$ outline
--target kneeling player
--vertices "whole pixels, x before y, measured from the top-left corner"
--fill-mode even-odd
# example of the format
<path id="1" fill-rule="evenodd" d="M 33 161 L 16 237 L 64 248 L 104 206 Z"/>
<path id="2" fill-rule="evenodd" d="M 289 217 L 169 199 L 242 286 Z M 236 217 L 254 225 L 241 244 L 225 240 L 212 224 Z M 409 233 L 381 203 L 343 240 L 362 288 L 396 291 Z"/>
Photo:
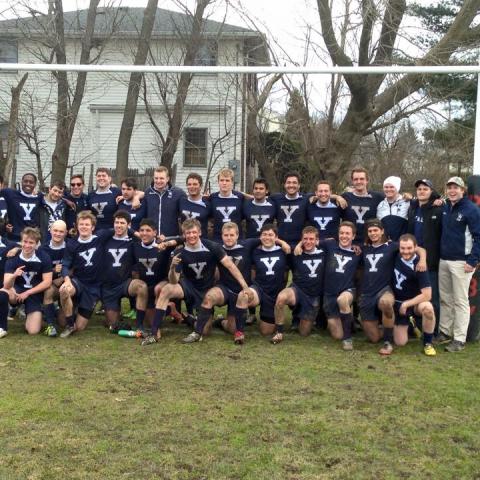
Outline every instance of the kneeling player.
<path id="1" fill-rule="evenodd" d="M 128 231 L 131 223 L 131 218 L 129 213 L 124 210 L 119 210 L 114 215 L 114 235 L 105 242 L 104 250 L 105 254 L 103 274 L 102 291 L 102 300 L 105 310 L 105 314 L 107 325 L 111 326 L 120 320 L 121 300 L 124 297 L 131 297 L 136 299 L 136 316 L 139 324 L 143 324 L 147 303 L 148 291 L 146 283 L 138 279 L 133 279 L 130 277 L 134 264 L 132 241 Z"/>
<path id="2" fill-rule="evenodd" d="M 345 221 L 340 224 L 338 232 L 338 242 L 334 240 L 326 240 L 321 244 L 325 251 L 325 279 L 329 280 L 325 282 L 324 291 L 324 299 L 323 306 L 328 323 L 328 328 L 332 337 L 342 341 L 343 350 L 353 350 L 352 333 L 352 325 L 353 321 L 352 304 L 355 293 L 355 274 L 361 257 L 352 246 L 353 239 L 355 238 L 356 228 L 352 222 Z"/>
<path id="3" fill-rule="evenodd" d="M 272 343 L 276 344 L 283 340 L 283 332 L 285 316 L 285 305 L 297 307 L 300 320 L 299 325 L 299 333 L 303 336 L 309 335 L 319 310 L 322 296 L 324 272 L 324 251 L 317 247 L 319 235 L 318 230 L 312 226 L 303 228 L 301 244 L 302 250 L 301 255 L 294 255 L 292 262 L 293 266 L 291 285 L 283 290 L 278 294 L 275 306 L 275 314 L 276 332 L 272 338 Z"/>
<path id="4" fill-rule="evenodd" d="M 195 219 L 187 219 L 182 224 L 182 230 L 185 241 L 184 247 L 173 257 L 168 275 L 168 282 L 161 290 L 156 303 L 156 307 L 151 334 L 143 340 L 142 345 L 148 345 L 157 342 L 161 336 L 160 329 L 165 316 L 168 303 L 171 299 L 183 299 L 186 304 L 198 309 L 198 318 L 193 332 L 183 339 L 183 343 L 191 343 L 201 340 L 206 325 L 210 318 L 212 310 L 203 305 L 205 294 L 213 287 L 217 265 L 221 264 L 228 270 L 244 291 L 244 295 L 247 295 L 248 286 L 241 273 L 230 258 L 226 255 L 221 246 L 211 241 L 201 239 L 201 226 L 199 221 Z M 183 274 L 181 280 L 179 274 Z"/>
<path id="5" fill-rule="evenodd" d="M 25 330 L 30 334 L 38 334 L 42 326 L 42 307 L 43 293 L 52 284 L 52 264 L 50 258 L 42 252 L 36 250 L 40 237 L 40 233 L 37 229 L 26 227 L 21 234 L 21 251 L 12 258 L 8 259 L 5 265 L 4 285 L 0 292 L 0 338 L 7 334 L 7 322 L 9 302 L 13 305 L 20 303 L 25 304 L 26 321 Z"/>
<path id="6" fill-rule="evenodd" d="M 432 344 L 435 321 L 434 307 L 431 303 L 431 285 L 427 271 L 416 271 L 419 258 L 415 251 L 417 245 L 415 237 L 410 234 L 403 234 L 399 240 L 399 254 L 395 261 L 394 274 L 392 278 L 393 289 L 395 297 L 395 316 L 394 339 L 396 345 L 403 346 L 408 342 L 408 334 L 409 318 L 414 315 L 422 316 L 424 353 L 429 356 L 435 356 L 436 352 Z"/>

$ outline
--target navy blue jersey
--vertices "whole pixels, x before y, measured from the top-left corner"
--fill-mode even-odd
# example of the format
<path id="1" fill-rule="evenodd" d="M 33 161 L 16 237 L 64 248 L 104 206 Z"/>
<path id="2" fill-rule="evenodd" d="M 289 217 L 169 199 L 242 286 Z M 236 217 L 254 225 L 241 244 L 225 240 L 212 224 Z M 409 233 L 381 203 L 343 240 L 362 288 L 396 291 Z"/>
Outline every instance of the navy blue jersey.
<path id="1" fill-rule="evenodd" d="M 398 242 L 391 242 L 389 243 L 384 243 L 378 246 L 374 246 L 370 245 L 362 247 L 362 257 L 364 265 L 364 269 L 361 288 L 361 294 L 374 295 L 386 287 L 390 285 L 390 281 L 396 256 L 398 251 Z"/>
<path id="2" fill-rule="evenodd" d="M 57 265 L 62 264 L 64 256 L 67 242 L 63 242 L 62 245 L 58 246 L 53 245 L 51 240 L 49 243 L 41 246 L 39 250 L 48 255 L 52 262 L 52 269 Z M 61 276 L 61 272 L 53 272 L 53 279 L 57 279 Z"/>
<path id="3" fill-rule="evenodd" d="M 391 283 L 394 293 L 395 299 L 402 302 L 413 298 L 421 293 L 421 289 L 431 287 L 431 285 L 428 272 L 420 272 L 416 271 L 416 267 L 419 261 L 419 257 L 416 254 L 411 261 L 404 261 L 399 254 L 398 254 L 395 260 L 393 274 L 391 277 Z"/>
<path id="4" fill-rule="evenodd" d="M 116 197 L 121 196 L 121 191 L 116 187 L 111 187 L 106 191 L 102 192 L 97 190 L 89 193 L 88 198 L 88 203 L 89 207 L 96 217 L 97 218 L 96 231 L 112 228 L 113 224 L 113 216 L 117 209 Z"/>
<path id="5" fill-rule="evenodd" d="M 229 197 L 220 196 L 220 192 L 215 192 L 210 196 L 211 210 L 211 216 L 213 220 L 213 239 L 216 241 L 221 241 L 221 235 L 223 224 L 231 221 L 239 226 L 242 219 L 242 207 L 244 196 L 241 192 L 233 191 Z"/>
<path id="6" fill-rule="evenodd" d="M 3 277 L 5 268 L 5 264 L 7 260 L 6 255 L 10 250 L 14 248 L 18 248 L 18 244 L 14 242 L 8 240 L 4 238 L 0 237 L 0 284 L 3 285 Z"/>
<path id="7" fill-rule="evenodd" d="M 355 284 L 354 280 L 356 271 L 359 263 L 361 259 L 361 255 L 356 255 L 353 249 L 345 249 L 339 246 L 338 242 L 334 240 L 327 240 L 321 243 L 321 247 L 326 251 L 325 268 L 325 276 L 324 293 L 330 295 L 338 295 L 344 291 L 349 289 L 353 289 Z"/>
<path id="8" fill-rule="evenodd" d="M 69 191 L 64 196 L 66 199 L 76 204 L 74 209 L 68 206 L 67 205 L 65 212 L 65 219 L 68 230 L 76 226 L 76 220 L 77 216 L 81 211 L 90 210 L 88 203 L 88 196 L 83 193 L 78 197 L 73 197 Z"/>
<path id="9" fill-rule="evenodd" d="M 158 250 L 156 242 L 146 244 L 136 242 L 133 246 L 133 252 L 135 263 L 134 270 L 139 274 L 139 278 L 145 282 L 149 286 L 154 286 L 162 280 L 167 280 L 168 274 L 169 261 L 171 249 L 169 249 L 162 251 Z"/>
<path id="10" fill-rule="evenodd" d="M 302 231 L 306 224 L 307 214 L 307 208 L 309 201 L 309 196 L 305 194 L 299 194 L 294 198 L 289 198 L 285 193 L 279 193 L 269 197 L 275 202 L 276 208 L 276 217 L 278 229 L 278 237 L 291 244 L 296 243 L 301 240 Z"/>
<path id="11" fill-rule="evenodd" d="M 251 281 L 251 256 L 253 248 L 257 247 L 261 242 L 257 239 L 240 240 L 234 247 L 229 248 L 224 245 L 222 247 L 227 256 L 229 256 L 242 274 L 248 285 Z M 220 282 L 232 291 L 236 293 L 240 292 L 241 288 L 238 282 L 231 274 L 227 268 L 219 264 Z"/>
<path id="12" fill-rule="evenodd" d="M 310 296 L 318 296 L 322 295 L 323 291 L 325 260 L 325 251 L 319 248 L 315 248 L 315 250 L 311 252 L 303 252 L 300 256 L 293 255 L 293 268 L 292 283 L 299 287 L 303 292 Z"/>
<path id="13" fill-rule="evenodd" d="M 320 240 L 331 238 L 338 238 L 338 230 L 343 213 L 341 208 L 329 201 L 326 205 L 323 205 L 319 202 L 308 204 L 307 211 L 307 216 L 309 223 L 317 228 Z"/>
<path id="14" fill-rule="evenodd" d="M 263 225 L 272 223 L 276 217 L 276 206 L 274 202 L 267 197 L 263 203 L 257 203 L 255 199 L 251 200 L 246 200 L 243 205 L 243 216 L 246 222 L 246 238 L 258 238 L 260 235 L 260 231 Z"/>
<path id="15" fill-rule="evenodd" d="M 265 249 L 262 245 L 252 251 L 252 266 L 255 270 L 255 282 L 269 295 L 274 297 L 284 288 L 286 283 L 285 274 L 287 270 L 287 262 L 286 255 L 279 246 L 275 246 L 271 249 Z"/>
<path id="16" fill-rule="evenodd" d="M 7 204 L 6 200 L 4 196 L 0 196 L 0 218 L 5 219 L 7 216 Z"/>
<path id="17" fill-rule="evenodd" d="M 181 262 L 177 267 L 177 271 L 181 271 L 185 278 L 189 280 L 196 290 L 205 290 L 214 287 L 216 266 L 226 255 L 221 246 L 216 243 L 202 238 L 198 247 L 194 248 L 187 245 L 173 253 L 180 256 Z"/>
<path id="18" fill-rule="evenodd" d="M 144 201 L 140 202 L 140 207 L 135 209 L 132 208 L 132 203 L 125 200 L 122 200 L 118 205 L 118 210 L 123 210 L 129 213 L 131 218 L 131 226 L 132 230 L 136 232 L 139 230 L 142 219 L 146 218 L 146 205 Z"/>
<path id="19" fill-rule="evenodd" d="M 113 237 L 113 229 L 102 230 L 95 233 L 87 240 L 83 240 L 79 238 L 73 239 L 66 246 L 64 258 L 62 264 L 62 277 L 70 276 L 70 270 L 72 270 L 72 276 L 79 279 L 83 283 L 97 285 L 102 281 L 103 261 L 105 256 L 104 245 L 108 238 Z"/>
<path id="20" fill-rule="evenodd" d="M 180 213 L 180 217 L 181 223 L 187 219 L 195 218 L 199 221 L 201 225 L 202 237 L 207 238 L 208 234 L 208 220 L 211 215 L 211 208 L 209 200 L 205 198 L 198 200 L 192 200 L 187 197 L 181 197 L 179 203 Z"/>
<path id="21" fill-rule="evenodd" d="M 103 283 L 107 285 L 119 285 L 129 278 L 130 278 L 134 263 L 132 239 L 129 237 L 118 237 L 114 236 L 107 239 L 104 245 L 104 260 L 102 274 Z"/>
<path id="22" fill-rule="evenodd" d="M 344 192 L 342 195 L 348 203 L 348 205 L 344 212 L 344 220 L 353 222 L 356 226 L 357 231 L 354 242 L 358 244 L 363 244 L 364 240 L 364 232 L 365 222 L 369 219 L 375 218 L 377 214 L 377 207 L 384 197 L 382 193 L 369 191 L 366 196 L 359 196 L 352 192 Z"/>
<path id="23" fill-rule="evenodd" d="M 36 251 L 33 256 L 27 259 L 23 255 L 21 251 L 14 257 L 7 259 L 5 266 L 5 273 L 13 274 L 17 268 L 23 266 L 25 267 L 21 276 L 15 278 L 14 287 L 17 292 L 23 292 L 36 286 L 42 282 L 44 273 L 50 273 L 52 270 L 52 263 L 50 258 L 44 252 Z"/>
<path id="24" fill-rule="evenodd" d="M 37 211 L 40 200 L 40 195 L 35 195 L 27 194 L 22 191 L 9 188 L 3 188 L 0 192 L 7 204 L 7 213 L 10 224 L 14 227 L 10 237 L 15 240 L 19 240 L 21 232 L 25 227 L 34 227 L 38 226 L 36 221 L 37 217 Z"/>

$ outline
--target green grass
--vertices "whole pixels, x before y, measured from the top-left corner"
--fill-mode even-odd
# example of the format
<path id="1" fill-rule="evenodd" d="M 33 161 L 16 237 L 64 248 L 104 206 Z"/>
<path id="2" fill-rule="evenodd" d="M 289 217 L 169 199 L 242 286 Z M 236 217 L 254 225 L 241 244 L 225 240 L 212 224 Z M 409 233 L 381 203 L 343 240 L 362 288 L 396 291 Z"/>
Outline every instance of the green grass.
<path id="1" fill-rule="evenodd" d="M 440 352 L 435 359 L 423 356 L 416 340 L 387 359 L 378 356 L 377 347 L 369 344 L 360 336 L 355 339 L 355 352 L 346 353 L 323 333 L 304 338 L 289 334 L 281 345 L 272 346 L 249 326 L 246 345 L 236 348 L 230 337 L 218 331 L 200 343 L 188 346 L 178 343 L 187 330 L 169 325 L 160 344 L 143 348 L 134 340 L 111 335 L 95 320 L 86 332 L 64 340 L 24 335 L 18 322 L 13 323 L 9 336 L 0 341 L 0 479 L 341 479 L 393 479 L 404 478 L 467 479 L 480 478 L 480 395 L 479 344 L 470 345 L 460 355 Z"/>

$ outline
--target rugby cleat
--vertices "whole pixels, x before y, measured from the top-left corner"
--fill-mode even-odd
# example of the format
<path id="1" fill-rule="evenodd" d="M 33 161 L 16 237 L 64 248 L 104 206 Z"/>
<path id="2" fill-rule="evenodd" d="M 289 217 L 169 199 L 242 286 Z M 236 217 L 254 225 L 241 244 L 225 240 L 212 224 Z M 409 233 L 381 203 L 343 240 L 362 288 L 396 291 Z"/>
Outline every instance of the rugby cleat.
<path id="1" fill-rule="evenodd" d="M 201 341 L 202 340 L 202 336 L 199 333 L 195 332 L 191 332 L 187 337 L 183 338 L 182 343 L 187 344 L 189 344 Z"/>
<path id="2" fill-rule="evenodd" d="M 47 327 L 45 329 L 44 334 L 49 337 L 57 337 L 58 334 L 56 329 L 54 325 L 47 325 Z"/>
<path id="3" fill-rule="evenodd" d="M 144 337 L 141 343 L 141 346 L 146 346 L 158 343 L 158 339 L 153 335 L 152 336 L 151 334 Z"/>
<path id="4" fill-rule="evenodd" d="M 434 347 L 431 343 L 428 343 L 424 345 L 424 354 L 427 356 L 434 356 L 436 355 L 436 351 Z"/>
<path id="5" fill-rule="evenodd" d="M 243 345 L 245 341 L 245 336 L 243 332 L 239 331 L 235 331 L 234 336 L 234 343 L 237 345 Z"/>
<path id="6" fill-rule="evenodd" d="M 345 351 L 353 351 L 354 347 L 353 346 L 353 342 L 351 338 L 347 339 L 342 340 L 342 349 Z"/>
<path id="7" fill-rule="evenodd" d="M 385 341 L 383 344 L 382 348 L 379 350 L 379 354 L 383 356 L 388 356 L 392 354 L 393 352 L 393 346 L 389 341 Z"/>
<path id="8" fill-rule="evenodd" d="M 76 327 L 67 325 L 63 332 L 60 334 L 60 338 L 66 338 L 72 335 L 75 331 L 75 328 Z"/>
<path id="9" fill-rule="evenodd" d="M 270 341 L 273 345 L 275 345 L 283 341 L 283 333 L 277 332 L 272 336 L 272 337 Z"/>
<path id="10" fill-rule="evenodd" d="M 8 333 L 8 331 L 2 328 L 0 328 L 0 338 L 1 338 L 5 337 Z"/>

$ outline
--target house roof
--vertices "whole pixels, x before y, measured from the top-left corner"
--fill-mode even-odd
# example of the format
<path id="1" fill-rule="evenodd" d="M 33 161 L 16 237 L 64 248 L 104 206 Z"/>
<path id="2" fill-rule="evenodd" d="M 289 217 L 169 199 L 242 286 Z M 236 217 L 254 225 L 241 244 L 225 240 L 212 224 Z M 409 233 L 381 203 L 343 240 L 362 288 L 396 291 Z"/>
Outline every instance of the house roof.
<path id="1" fill-rule="evenodd" d="M 112 32 L 116 38 L 137 37 L 141 29 L 144 12 L 144 8 L 122 7 L 116 8 L 98 8 L 95 26 L 95 33 L 97 37 L 112 36 Z M 258 64 L 269 64 L 269 59 L 265 37 L 262 33 L 246 28 L 206 19 L 204 23 L 204 36 L 213 38 L 226 39 L 243 39 L 253 61 Z M 7 34 L 14 36 L 44 36 L 45 32 L 53 30 L 50 25 L 51 20 L 47 15 L 39 14 L 0 21 L 0 37 Z M 192 23 L 192 16 L 179 12 L 158 8 L 152 34 L 153 38 L 163 37 L 174 38 L 190 31 Z M 87 20 L 88 9 L 64 12 L 64 20 L 65 36 L 70 37 L 81 37 L 84 33 Z"/>

